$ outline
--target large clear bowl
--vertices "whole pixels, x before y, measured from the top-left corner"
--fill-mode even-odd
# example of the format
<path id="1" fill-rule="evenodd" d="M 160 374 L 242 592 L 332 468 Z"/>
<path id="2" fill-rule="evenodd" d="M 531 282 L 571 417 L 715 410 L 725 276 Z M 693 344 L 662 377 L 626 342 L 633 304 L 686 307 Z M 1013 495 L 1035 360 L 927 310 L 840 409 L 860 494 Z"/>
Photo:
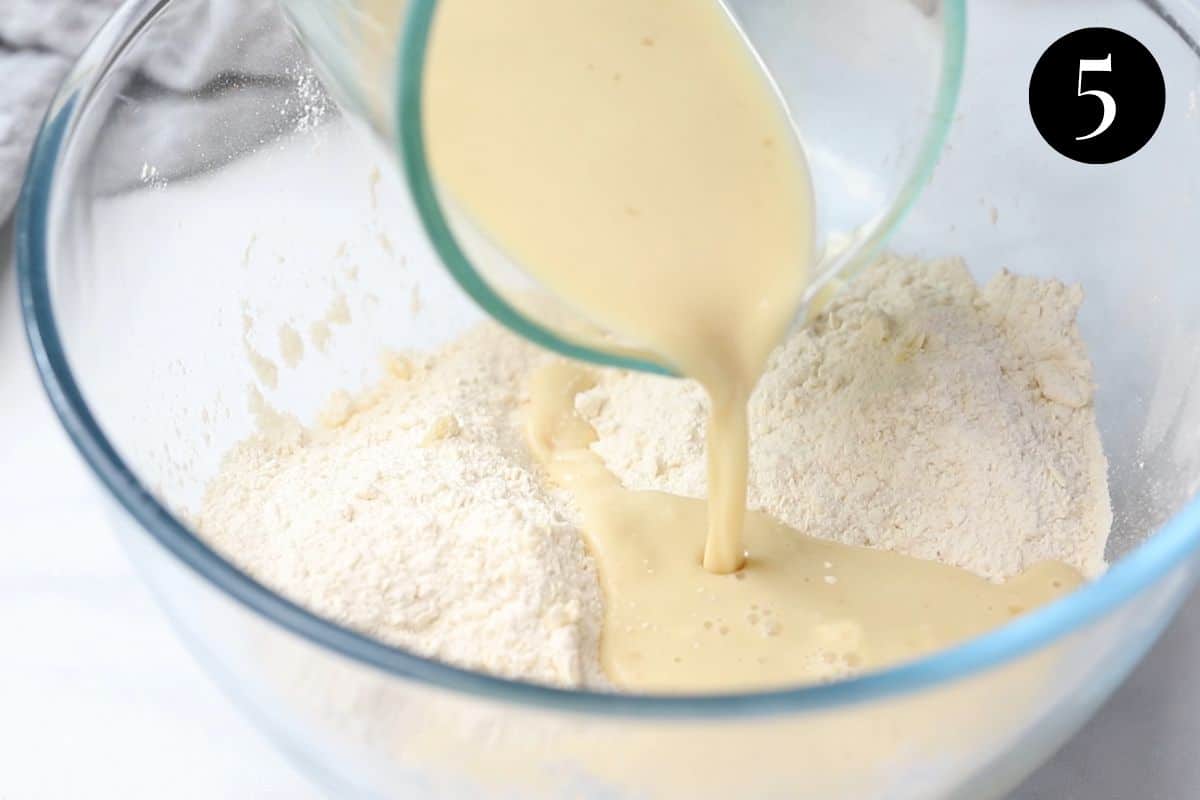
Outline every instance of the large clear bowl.
<path id="1" fill-rule="evenodd" d="M 436 261 L 385 153 L 329 101 L 273 9 L 235 2 L 240 33 L 216 41 L 200 34 L 230 6 L 211 0 L 135 0 L 123 7 L 84 54 L 48 113 L 23 194 L 16 234 L 23 303 L 33 352 L 61 421 L 100 480 L 119 536 L 192 650 L 243 709 L 334 796 L 787 796 L 826 798 L 995 797 L 1003 794 L 1076 730 L 1153 643 L 1195 580 L 1200 536 L 1200 382 L 1196 202 L 1200 187 L 1197 10 L 1192 3 L 991 0 L 974 7 L 960 112 L 930 186 L 892 243 L 895 249 L 922 255 L 962 254 L 982 279 L 1002 267 L 1080 282 L 1088 294 L 1080 324 L 1096 364 L 1098 418 L 1108 455 L 1116 516 L 1109 573 L 1069 597 L 961 646 L 896 668 L 829 685 L 750 695 L 666 698 L 559 691 L 462 671 L 392 648 L 320 619 L 257 583 L 209 549 L 184 522 L 226 447 L 253 430 L 252 395 L 310 420 L 332 387 L 360 388 L 376 378 L 382 348 L 433 348 L 482 317 Z M 1123 28 L 1151 48 L 1167 75 L 1167 114 L 1154 140 L 1127 161 L 1097 168 L 1066 161 L 1041 141 L 1028 118 L 1025 81 L 1040 51 L 1067 30 L 1097 24 Z M 278 338 L 284 324 L 307 337 L 305 358 L 289 367 Z"/>

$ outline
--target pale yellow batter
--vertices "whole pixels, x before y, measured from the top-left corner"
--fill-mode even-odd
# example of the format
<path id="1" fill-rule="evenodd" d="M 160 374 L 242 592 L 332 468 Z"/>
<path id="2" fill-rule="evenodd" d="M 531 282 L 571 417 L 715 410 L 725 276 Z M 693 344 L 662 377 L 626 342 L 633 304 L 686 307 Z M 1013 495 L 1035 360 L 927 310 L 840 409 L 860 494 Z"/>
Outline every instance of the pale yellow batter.
<path id="1" fill-rule="evenodd" d="M 609 677 L 622 689 L 652 691 L 708 691 L 770 686 L 829 677 L 904 660 L 977 634 L 1075 587 L 1081 579 L 1070 567 L 1046 563 L 1001 586 L 943 565 L 810 539 L 746 509 L 747 401 L 771 352 L 796 314 L 812 265 L 813 209 L 807 169 L 784 106 L 738 30 L 717 0 L 508 0 L 502 3 L 443 0 L 435 22 L 426 87 L 426 129 L 431 161 L 442 192 L 515 261 L 588 320 L 700 382 L 709 394 L 708 502 L 624 489 L 587 447 L 595 433 L 573 413 L 573 396 L 587 386 L 587 372 L 568 365 L 553 366 L 536 378 L 529 424 L 530 443 L 554 480 L 571 491 L 584 514 L 584 528 L 607 600 L 601 658 Z"/>
<path id="2" fill-rule="evenodd" d="M 589 447 L 596 434 L 574 411 L 574 397 L 593 383 L 587 370 L 561 362 L 535 375 L 528 426 L 531 447 L 558 483 L 570 489 L 582 508 L 589 548 L 599 563 L 601 581 L 607 600 L 600 658 L 609 677 L 623 689 L 665 692 L 747 689 L 826 679 L 904 661 L 966 639 L 1071 591 L 1083 581 L 1078 572 L 1065 564 L 1046 562 L 1005 583 L 995 584 L 961 569 L 888 552 L 827 542 L 802 535 L 756 512 L 747 513 L 745 535 L 748 558 L 742 569 L 731 575 L 712 574 L 701 567 L 705 509 L 702 501 L 667 494 L 625 490 Z"/>
<path id="3" fill-rule="evenodd" d="M 747 455 L 746 401 L 769 354 L 796 313 L 812 250 L 812 211 L 808 175 L 787 115 L 766 76 L 720 4 L 712 0 L 679 2 L 510 0 L 501 4 L 451 0 L 439 8 L 429 57 L 426 120 L 431 159 L 440 184 L 512 257 L 594 323 L 618 334 L 705 385 L 712 398 L 709 517 L 705 564 L 712 572 L 732 572 L 741 565 Z"/>

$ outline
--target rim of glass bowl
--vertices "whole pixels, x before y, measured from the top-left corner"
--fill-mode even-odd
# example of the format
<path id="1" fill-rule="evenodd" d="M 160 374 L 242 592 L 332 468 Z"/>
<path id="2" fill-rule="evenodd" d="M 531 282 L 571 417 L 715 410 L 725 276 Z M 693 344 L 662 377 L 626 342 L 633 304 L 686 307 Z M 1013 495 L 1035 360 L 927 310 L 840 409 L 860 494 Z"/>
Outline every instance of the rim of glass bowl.
<path id="1" fill-rule="evenodd" d="M 85 461 L 125 510 L 161 545 L 214 586 L 262 617 L 321 647 L 406 680 L 489 699 L 563 711 L 650 718 L 730 718 L 810 711 L 886 698 L 962 678 L 1017 658 L 1104 615 L 1171 570 L 1200 543 L 1200 499 L 1193 498 L 1152 536 L 1101 576 L 1068 596 L 979 637 L 912 662 L 833 683 L 750 693 L 707 695 L 630 695 L 552 688 L 464 670 L 393 647 L 324 620 L 263 586 L 217 554 L 157 500 L 119 455 L 88 408 L 69 366 L 54 315 L 48 271 L 51 217 L 60 160 L 99 86 L 131 41 L 150 26 L 156 14 L 172 0 L 133 0 L 119 9 L 84 52 L 53 101 L 36 142 L 19 203 L 16 230 L 16 252 L 21 304 L 32 354 L 53 407 Z"/>
<path id="2" fill-rule="evenodd" d="M 504 299 L 474 268 L 454 236 L 432 180 L 424 142 L 422 88 L 429 36 L 438 0 L 412 0 L 404 23 L 400 56 L 396 62 L 398 102 L 394 126 L 405 178 L 425 229 L 437 253 L 455 280 L 488 314 L 520 336 L 567 356 L 597 364 L 667 375 L 675 373 L 654 361 L 594 349 L 568 340 L 530 318 Z M 935 107 L 919 148 L 915 165 L 882 218 L 849 258 L 837 258 L 809 288 L 808 297 L 832 278 L 852 274 L 874 256 L 910 210 L 933 171 L 950 128 L 962 78 L 966 31 L 966 0 L 942 0 L 943 51 Z"/>

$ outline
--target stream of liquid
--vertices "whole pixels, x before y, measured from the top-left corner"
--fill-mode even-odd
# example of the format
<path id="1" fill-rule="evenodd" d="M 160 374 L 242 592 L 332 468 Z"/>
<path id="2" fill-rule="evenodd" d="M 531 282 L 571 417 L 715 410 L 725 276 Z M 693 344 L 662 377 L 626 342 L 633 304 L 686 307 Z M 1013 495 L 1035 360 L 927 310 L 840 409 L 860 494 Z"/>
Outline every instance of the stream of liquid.
<path id="1" fill-rule="evenodd" d="M 798 140 L 773 86 L 723 7 L 714 0 L 604 0 L 475 2 L 448 0 L 437 11 L 427 71 L 426 122 L 431 161 L 439 183 L 512 257 L 592 323 L 622 335 L 706 387 L 713 404 L 709 436 L 709 505 L 704 564 L 712 572 L 729 573 L 741 567 L 748 453 L 746 401 L 771 352 L 796 313 L 811 261 L 813 217 L 810 184 Z"/>

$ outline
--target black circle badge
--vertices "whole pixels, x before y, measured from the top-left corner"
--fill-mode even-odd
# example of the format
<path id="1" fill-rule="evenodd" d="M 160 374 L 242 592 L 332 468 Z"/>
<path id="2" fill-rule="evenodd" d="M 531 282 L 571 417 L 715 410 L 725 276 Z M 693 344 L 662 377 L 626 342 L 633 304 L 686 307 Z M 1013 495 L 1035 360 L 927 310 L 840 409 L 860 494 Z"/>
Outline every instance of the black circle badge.
<path id="1" fill-rule="evenodd" d="M 1165 86 L 1162 72 L 1150 51 L 1130 35 L 1110 28 L 1084 28 L 1070 33 L 1055 41 L 1039 59 L 1031 75 L 1028 94 L 1031 114 L 1038 131 L 1048 144 L 1061 154 L 1076 161 L 1091 164 L 1113 163 L 1134 154 L 1149 141 L 1159 126 L 1165 107 Z"/>

